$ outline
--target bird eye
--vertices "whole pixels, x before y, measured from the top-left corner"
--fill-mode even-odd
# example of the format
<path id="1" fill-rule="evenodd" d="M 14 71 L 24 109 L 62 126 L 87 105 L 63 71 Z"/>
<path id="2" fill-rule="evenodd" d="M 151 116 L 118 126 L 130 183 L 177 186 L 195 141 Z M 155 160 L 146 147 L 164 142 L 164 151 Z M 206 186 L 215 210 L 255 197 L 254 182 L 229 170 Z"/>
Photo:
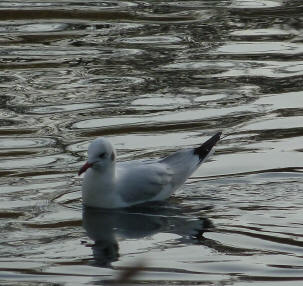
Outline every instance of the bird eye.
<path id="1" fill-rule="evenodd" d="M 106 154 L 105 151 L 103 154 L 102 152 L 99 156 L 99 158 L 104 158 Z"/>

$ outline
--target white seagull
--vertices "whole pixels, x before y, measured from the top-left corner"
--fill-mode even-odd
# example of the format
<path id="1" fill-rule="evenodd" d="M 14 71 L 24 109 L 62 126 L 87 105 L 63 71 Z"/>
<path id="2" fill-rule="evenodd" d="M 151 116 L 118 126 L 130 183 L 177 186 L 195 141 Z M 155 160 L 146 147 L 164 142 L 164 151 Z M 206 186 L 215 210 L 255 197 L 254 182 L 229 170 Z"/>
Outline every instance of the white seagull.
<path id="1" fill-rule="evenodd" d="M 123 162 L 116 162 L 116 152 L 111 143 L 106 139 L 102 137 L 92 141 L 88 148 L 88 160 L 79 171 L 79 176 L 86 171 L 82 186 L 82 194 L 83 204 L 90 207 L 105 208 L 122 208 L 153 201 L 161 201 L 166 199 L 187 180 L 188 177 L 213 153 L 212 149 L 219 140 L 222 133 L 218 132 L 199 147 L 182 149 L 164 158 L 149 160 L 135 160 Z"/>

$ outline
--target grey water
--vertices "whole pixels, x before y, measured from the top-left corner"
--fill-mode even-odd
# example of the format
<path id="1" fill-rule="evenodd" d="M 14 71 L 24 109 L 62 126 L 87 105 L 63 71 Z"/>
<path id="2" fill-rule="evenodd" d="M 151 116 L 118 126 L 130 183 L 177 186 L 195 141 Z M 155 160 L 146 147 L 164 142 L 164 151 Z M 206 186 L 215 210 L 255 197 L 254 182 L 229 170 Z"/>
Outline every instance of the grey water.
<path id="1" fill-rule="evenodd" d="M 132 285 L 275 285 L 302 285 L 303 275 L 303 7 L 302 1 L 264 0 L 139 1 L 3 0 L 0 6 L 0 285 L 101 285 L 114 282 L 133 270 Z M 183 147 L 196 146 L 221 129 L 227 136 L 219 142 L 213 157 L 199 169 L 169 201 L 141 208 L 111 211 L 81 208 L 81 179 L 77 175 L 78 168 L 85 162 L 88 143 L 97 136 L 107 136 L 115 146 L 120 160 L 144 159 L 164 156 Z"/>

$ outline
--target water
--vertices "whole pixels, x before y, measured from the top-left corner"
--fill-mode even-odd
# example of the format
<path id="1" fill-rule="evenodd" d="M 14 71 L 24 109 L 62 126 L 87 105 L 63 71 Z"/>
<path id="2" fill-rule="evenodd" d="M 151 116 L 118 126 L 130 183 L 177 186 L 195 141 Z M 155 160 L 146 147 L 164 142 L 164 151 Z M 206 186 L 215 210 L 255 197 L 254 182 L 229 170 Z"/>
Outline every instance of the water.
<path id="1" fill-rule="evenodd" d="M 302 285 L 303 227 L 302 165 L 303 127 L 303 83 L 302 1 L 263 0 L 171 1 L 45 1 L 11 1 L 0 2 L 0 138 L 0 167 L 1 185 L 0 217 L 1 223 L 0 254 L 0 285 L 102 285 L 133 272 L 133 284 L 216 285 Z M 77 175 L 77 170 L 85 160 L 88 143 L 97 136 L 107 136 L 115 145 L 121 160 L 162 156 L 179 148 L 198 144 L 219 130 L 230 135 L 221 141 L 212 160 L 202 166 L 186 184 L 165 204 L 125 211 L 105 212 L 81 209 L 81 179 Z"/>

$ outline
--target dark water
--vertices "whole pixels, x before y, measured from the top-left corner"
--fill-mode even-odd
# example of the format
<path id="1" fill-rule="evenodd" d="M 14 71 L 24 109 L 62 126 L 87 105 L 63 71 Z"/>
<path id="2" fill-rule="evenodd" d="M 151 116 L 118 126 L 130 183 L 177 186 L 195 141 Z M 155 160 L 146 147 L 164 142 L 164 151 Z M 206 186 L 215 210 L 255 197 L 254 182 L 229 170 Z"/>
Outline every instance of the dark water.
<path id="1" fill-rule="evenodd" d="M 13 1 L 0 2 L 0 191 L 1 195 L 0 206 L 0 285 L 101 285 L 122 275 L 135 265 L 140 267 L 133 284 L 166 285 L 302 285 L 303 275 L 303 163 L 303 5 L 302 1 L 265 0 L 159 1 Z M 106 135 L 115 145 L 121 160 L 162 156 L 179 148 L 198 144 L 219 130 L 230 135 L 221 141 L 212 160 L 201 167 L 187 183 L 168 203 L 147 208 L 110 212 L 87 210 L 82 214 L 80 186 L 82 180 L 75 174 L 85 159 L 88 144 L 94 137 Z"/>

